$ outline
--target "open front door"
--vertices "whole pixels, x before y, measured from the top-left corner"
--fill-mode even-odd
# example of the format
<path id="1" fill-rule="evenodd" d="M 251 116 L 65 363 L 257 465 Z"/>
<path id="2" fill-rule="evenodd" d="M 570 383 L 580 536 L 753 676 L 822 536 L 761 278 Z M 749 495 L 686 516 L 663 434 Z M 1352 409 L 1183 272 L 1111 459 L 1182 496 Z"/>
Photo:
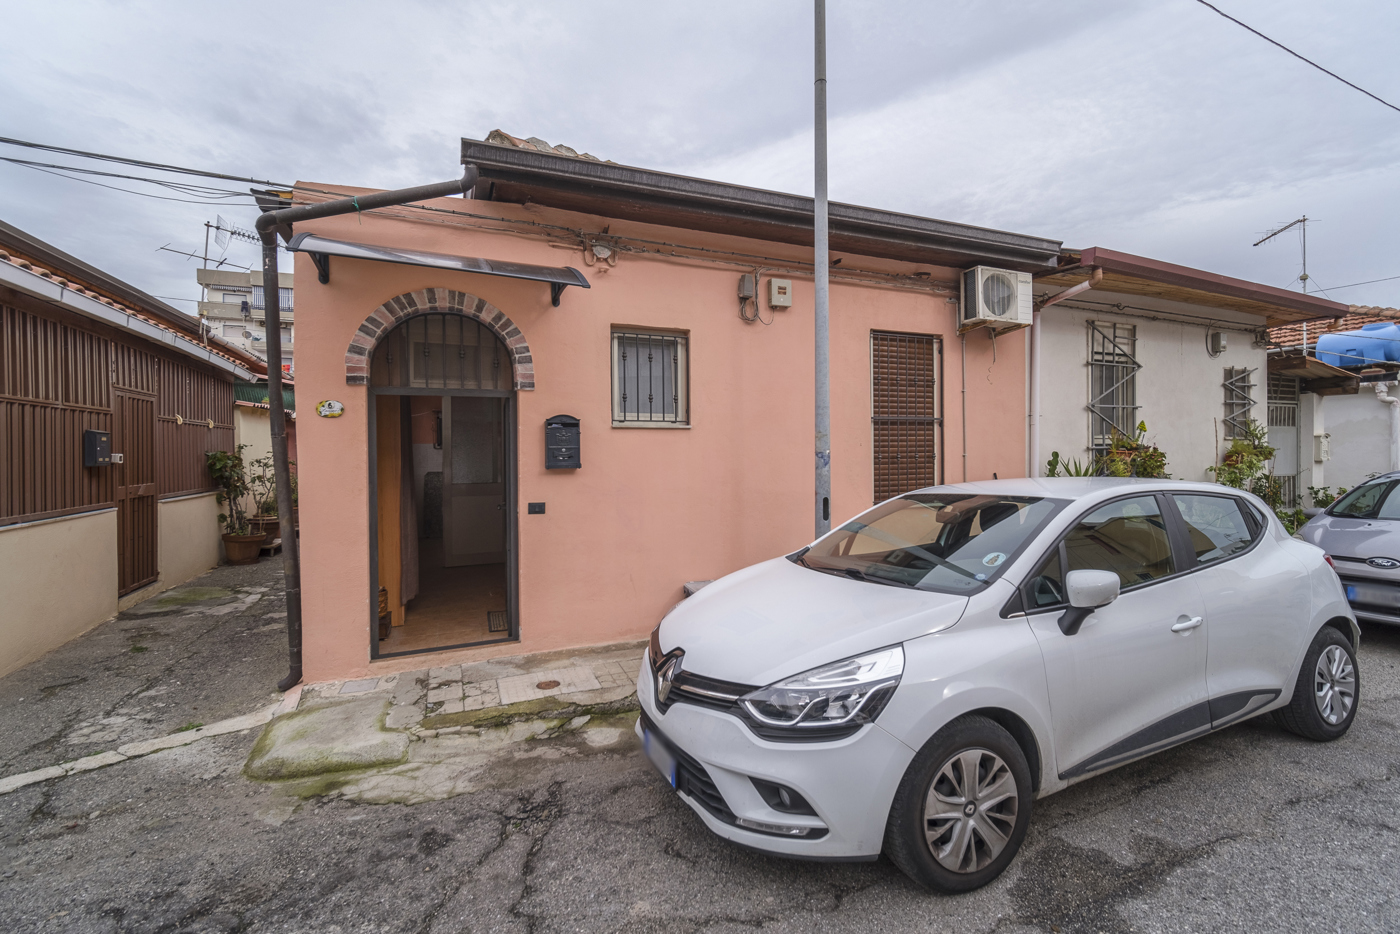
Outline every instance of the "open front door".
<path id="1" fill-rule="evenodd" d="M 444 396 L 442 400 L 443 438 L 443 567 L 505 563 L 507 515 L 504 399 L 491 397 Z"/>

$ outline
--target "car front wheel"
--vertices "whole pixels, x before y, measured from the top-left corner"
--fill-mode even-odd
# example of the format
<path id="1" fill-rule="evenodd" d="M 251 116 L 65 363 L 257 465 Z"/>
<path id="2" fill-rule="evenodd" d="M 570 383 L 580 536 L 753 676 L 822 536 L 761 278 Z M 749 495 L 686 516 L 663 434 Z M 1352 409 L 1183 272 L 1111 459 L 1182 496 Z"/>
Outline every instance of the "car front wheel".
<path id="1" fill-rule="evenodd" d="M 1352 644 L 1337 629 L 1327 626 L 1318 632 L 1304 658 L 1290 704 L 1275 711 L 1275 719 L 1284 728 L 1300 736 L 1316 741 L 1331 741 L 1339 738 L 1347 732 L 1354 718 L 1359 698 L 1359 673 Z"/>
<path id="2" fill-rule="evenodd" d="M 954 893 L 978 888 L 998 876 L 1013 859 L 1025 835 L 1031 811 L 1032 781 L 1026 759 L 1018 744 L 1004 728 L 984 716 L 967 716 L 950 723 L 931 738 L 911 763 L 895 795 L 886 829 L 885 852 L 910 878 L 931 889 Z"/>

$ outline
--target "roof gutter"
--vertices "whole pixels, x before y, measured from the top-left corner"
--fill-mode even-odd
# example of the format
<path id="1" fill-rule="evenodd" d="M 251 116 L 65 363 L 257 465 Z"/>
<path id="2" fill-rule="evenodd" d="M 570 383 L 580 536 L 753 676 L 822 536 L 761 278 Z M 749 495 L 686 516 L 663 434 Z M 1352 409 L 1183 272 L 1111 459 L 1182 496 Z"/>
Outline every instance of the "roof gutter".
<path id="1" fill-rule="evenodd" d="M 279 690 L 287 691 L 302 680 L 302 622 L 299 562 L 299 545 L 293 510 L 283 394 L 279 280 L 276 236 L 280 234 L 290 241 L 294 222 L 342 215 L 443 197 L 469 194 L 478 180 L 478 171 L 474 165 L 467 165 L 461 178 L 454 181 L 374 193 L 301 206 L 277 208 L 280 199 L 267 192 L 254 192 L 264 212 L 255 224 L 262 242 L 267 347 L 269 416 L 278 513 L 284 523 L 283 552 L 288 634 L 289 674 L 278 683 Z"/>

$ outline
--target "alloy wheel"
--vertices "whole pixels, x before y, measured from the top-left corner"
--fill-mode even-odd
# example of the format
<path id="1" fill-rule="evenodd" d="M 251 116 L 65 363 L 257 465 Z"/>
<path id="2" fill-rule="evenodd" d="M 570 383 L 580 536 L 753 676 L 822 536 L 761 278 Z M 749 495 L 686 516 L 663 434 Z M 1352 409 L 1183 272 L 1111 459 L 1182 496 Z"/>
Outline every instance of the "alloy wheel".
<path id="1" fill-rule="evenodd" d="M 995 860 L 1007 845 L 1017 820 L 1019 797 L 1016 781 L 1009 767 L 998 755 L 986 749 L 974 748 L 957 752 L 941 766 L 928 790 L 924 811 L 924 834 L 935 860 L 948 870 L 960 873 L 976 872 Z"/>
<path id="2" fill-rule="evenodd" d="M 1314 673 L 1315 697 L 1318 713 L 1327 724 L 1336 726 L 1344 722 L 1350 714 L 1355 700 L 1356 686 L 1355 671 L 1351 660 L 1345 650 L 1339 645 L 1329 645 L 1319 656 Z"/>

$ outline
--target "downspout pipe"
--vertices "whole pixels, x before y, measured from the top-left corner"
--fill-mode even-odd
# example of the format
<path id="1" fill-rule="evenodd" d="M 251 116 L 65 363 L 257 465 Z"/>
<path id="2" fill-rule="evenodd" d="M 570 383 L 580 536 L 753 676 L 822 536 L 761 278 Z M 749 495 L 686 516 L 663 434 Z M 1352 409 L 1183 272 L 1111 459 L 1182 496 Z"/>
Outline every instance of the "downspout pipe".
<path id="1" fill-rule="evenodd" d="M 476 184 L 479 170 L 469 164 L 459 180 L 278 209 L 275 200 L 258 191 L 260 205 L 264 210 L 255 225 L 262 241 L 269 413 L 278 512 L 283 524 L 282 543 L 287 620 L 289 672 L 278 684 L 278 690 L 287 691 L 302 680 L 302 613 L 300 579 L 299 544 L 294 519 L 282 383 L 282 356 L 278 262 L 276 237 L 279 233 L 289 240 L 295 222 L 406 204 L 435 198 L 469 194 Z"/>
<path id="2" fill-rule="evenodd" d="M 1098 267 L 1093 267 L 1090 278 L 1034 305 L 1031 329 L 1031 346 L 1030 379 L 1031 383 L 1028 444 L 1031 462 L 1031 477 L 1041 476 L 1042 466 L 1040 445 L 1042 401 L 1041 391 L 1042 377 L 1042 312 L 1044 308 L 1092 289 L 1102 283 L 1103 271 Z"/>
<path id="3" fill-rule="evenodd" d="M 1390 447 L 1389 456 L 1389 471 L 1400 471 L 1400 397 L 1393 396 L 1387 393 L 1387 389 L 1400 384 L 1393 382 L 1377 382 L 1372 384 L 1378 400 L 1389 406 Z"/>

